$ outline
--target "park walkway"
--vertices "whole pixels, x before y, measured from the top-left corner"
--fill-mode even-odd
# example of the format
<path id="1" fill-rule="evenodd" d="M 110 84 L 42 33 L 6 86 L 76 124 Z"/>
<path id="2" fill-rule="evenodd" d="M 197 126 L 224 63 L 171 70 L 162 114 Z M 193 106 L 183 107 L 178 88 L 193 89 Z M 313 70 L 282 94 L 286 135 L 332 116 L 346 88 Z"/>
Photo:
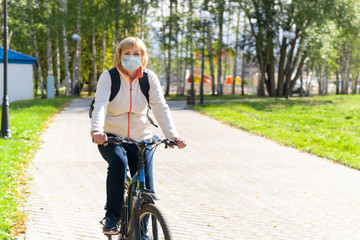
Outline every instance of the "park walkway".
<path id="1" fill-rule="evenodd" d="M 360 172 L 331 162 L 247 133 L 221 123 L 196 112 L 184 109 L 184 103 L 170 103 L 174 120 L 181 135 L 187 139 L 188 147 L 183 150 L 158 148 L 155 160 L 155 188 L 160 199 L 157 203 L 166 213 L 176 240 L 228 239 L 265 239 L 286 240 L 327 239 L 360 240 Z M 42 135 L 42 144 L 29 168 L 30 181 L 26 209 L 28 215 L 27 232 L 19 239 L 34 240 L 52 239 L 61 240 L 94 239 L 106 239 L 101 232 L 99 221 L 104 216 L 106 164 L 100 156 L 95 145 L 91 143 L 89 131 L 90 125 L 87 114 L 89 99 L 76 99 L 50 122 L 49 127 Z"/>

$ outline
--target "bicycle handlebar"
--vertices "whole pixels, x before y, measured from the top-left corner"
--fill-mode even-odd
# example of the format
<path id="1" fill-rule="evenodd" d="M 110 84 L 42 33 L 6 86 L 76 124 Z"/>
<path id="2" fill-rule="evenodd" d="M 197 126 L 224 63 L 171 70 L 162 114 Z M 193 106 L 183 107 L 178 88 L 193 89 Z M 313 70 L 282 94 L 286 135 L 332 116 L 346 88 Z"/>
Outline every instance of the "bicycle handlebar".
<path id="1" fill-rule="evenodd" d="M 170 146 L 177 146 L 178 144 L 175 140 L 167 139 L 162 139 L 158 136 L 154 135 L 151 140 L 153 140 L 149 143 L 150 142 L 139 142 L 132 139 L 131 138 L 119 137 L 112 136 L 108 136 L 108 141 L 104 142 L 107 143 L 112 143 L 116 145 L 119 145 L 123 143 L 135 144 L 139 146 L 140 145 L 148 146 L 155 145 L 165 144 L 165 148 L 167 148 Z"/>

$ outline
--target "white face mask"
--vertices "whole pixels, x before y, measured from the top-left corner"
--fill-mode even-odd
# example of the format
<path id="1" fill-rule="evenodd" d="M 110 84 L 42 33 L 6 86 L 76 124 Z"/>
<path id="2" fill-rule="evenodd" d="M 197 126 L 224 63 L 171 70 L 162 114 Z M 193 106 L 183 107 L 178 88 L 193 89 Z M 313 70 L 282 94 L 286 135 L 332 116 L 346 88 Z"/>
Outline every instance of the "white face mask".
<path id="1" fill-rule="evenodd" d="M 122 56 L 121 59 L 121 63 L 122 67 L 128 71 L 128 72 L 132 72 L 139 68 L 141 65 L 141 57 L 139 56 Z"/>

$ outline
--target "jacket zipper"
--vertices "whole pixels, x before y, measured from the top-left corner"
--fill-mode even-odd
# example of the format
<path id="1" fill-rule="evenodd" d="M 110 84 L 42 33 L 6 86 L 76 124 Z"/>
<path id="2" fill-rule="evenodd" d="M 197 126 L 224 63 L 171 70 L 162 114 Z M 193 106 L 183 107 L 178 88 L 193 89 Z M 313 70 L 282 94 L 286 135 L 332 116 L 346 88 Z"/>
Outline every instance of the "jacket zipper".
<path id="1" fill-rule="evenodd" d="M 130 135 L 130 114 L 132 110 L 132 82 L 130 79 L 130 108 L 128 114 L 128 129 L 127 136 L 129 139 Z"/>

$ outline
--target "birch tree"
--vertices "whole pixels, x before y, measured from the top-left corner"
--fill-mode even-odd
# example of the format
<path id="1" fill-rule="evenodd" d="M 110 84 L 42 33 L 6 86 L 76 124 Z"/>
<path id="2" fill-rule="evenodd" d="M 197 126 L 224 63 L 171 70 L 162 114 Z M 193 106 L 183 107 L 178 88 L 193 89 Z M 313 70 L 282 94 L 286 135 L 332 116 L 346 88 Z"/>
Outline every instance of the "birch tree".
<path id="1" fill-rule="evenodd" d="M 106 71 L 105 70 L 105 65 L 106 47 L 106 38 L 107 34 L 106 21 L 109 20 L 105 17 L 106 15 L 106 10 L 108 6 L 106 5 L 107 1 L 105 0 L 103 0 L 103 21 L 102 38 L 102 72 Z"/>
<path id="2" fill-rule="evenodd" d="M 235 35 L 236 35 L 235 40 L 233 63 L 233 73 L 232 90 L 232 94 L 235 94 L 236 76 L 237 74 L 237 60 L 238 56 L 239 40 L 239 34 L 240 22 L 241 22 L 240 18 L 240 14 L 241 12 L 239 7 L 238 11 L 237 16 L 236 28 Z"/>
<path id="3" fill-rule="evenodd" d="M 217 66 L 218 71 L 217 76 L 217 89 L 218 95 L 222 95 L 223 91 L 222 86 L 222 49 L 223 27 L 224 16 L 225 6 L 225 0 L 217 0 L 217 9 L 219 30 L 218 37 L 218 46 L 217 59 L 218 57 Z"/>
<path id="4" fill-rule="evenodd" d="M 166 0 L 157 1 L 149 0 L 124 0 L 120 1 L 98 0 L 87 1 L 67 0 L 47 0 L 43 1 L 21 0 L 9 2 L 11 14 L 9 16 L 9 39 L 12 49 L 37 57 L 41 66 L 36 72 L 42 83 L 39 85 L 43 96 L 46 84 L 42 76 L 53 74 L 56 76 L 56 92 L 59 96 L 59 87 L 65 83 L 67 96 L 75 89 L 77 84 L 84 81 L 90 84 L 90 91 L 94 90 L 99 71 L 105 70 L 112 60 L 109 55 L 119 41 L 126 36 L 137 36 L 143 39 L 146 43 L 150 42 L 149 25 L 145 23 L 153 12 L 167 15 L 162 29 L 155 34 L 163 35 L 159 42 L 151 46 L 160 46 L 161 50 L 162 67 L 159 75 L 166 74 L 166 95 L 170 92 L 172 81 L 177 80 L 177 94 L 184 93 L 184 75 L 186 70 L 190 70 L 191 89 L 195 88 L 193 80 L 194 75 L 195 53 L 201 45 L 196 41 L 201 30 L 196 18 L 198 11 L 205 9 L 212 13 L 213 20 L 207 27 L 207 52 L 208 58 L 205 64 L 205 75 L 212 75 L 211 94 L 222 93 L 223 76 L 229 74 L 230 65 L 234 67 L 231 73 L 235 84 L 236 70 L 240 67 L 236 56 L 240 53 L 239 45 L 242 35 L 237 31 L 240 22 L 246 22 L 249 26 L 246 36 L 251 33 L 252 38 L 241 45 L 242 53 L 244 46 L 250 58 L 255 55 L 260 69 L 259 95 L 283 96 L 286 88 L 287 65 L 290 73 L 289 86 L 290 92 L 299 78 L 306 60 L 315 57 L 310 55 L 315 51 L 313 41 L 323 41 L 319 34 L 316 38 L 309 37 L 314 29 L 321 30 L 331 22 L 335 22 L 335 30 L 340 32 L 332 47 L 336 49 L 336 55 L 326 56 L 318 55 L 317 64 L 323 64 L 325 69 L 324 78 L 337 72 L 339 80 L 343 83 L 342 90 L 349 89 L 350 79 L 354 81 L 352 85 L 354 93 L 357 83 L 354 79 L 359 73 L 356 57 L 356 39 L 359 35 L 358 30 L 360 15 L 358 17 L 359 1 L 343 0 L 305 0 L 301 1 L 257 0 L 216 0 L 188 1 Z M 224 37 L 227 25 L 235 29 L 232 41 L 228 45 Z M 80 34 L 84 37 L 76 46 L 68 42 L 68 36 L 76 33 Z M 229 15 L 239 13 L 239 6 L 245 14 L 246 19 L 239 15 L 228 24 L 226 20 Z M 291 40 L 283 38 L 283 31 L 291 31 L 295 33 L 295 38 Z M 230 64 L 228 48 L 236 51 Z M 70 80 L 70 54 L 74 68 Z M 161 11 L 160 5 L 166 6 L 166 11 Z M 336 64 L 329 63 L 329 59 L 333 58 Z M 242 92 L 244 80 L 242 75 Z M 232 93 L 236 89 L 233 84 Z M 29 6 L 30 2 L 32 7 L 31 12 Z M 29 20 L 32 13 L 32 22 Z"/>
<path id="5" fill-rule="evenodd" d="M 76 32 L 79 39 L 73 39 L 76 41 L 76 45 L 73 63 L 74 66 L 73 71 L 72 87 L 72 91 L 73 95 L 79 95 L 78 91 L 80 91 L 81 68 L 81 34 L 81 18 L 82 0 L 78 0 L 77 19 L 76 28 Z"/>
<path id="6" fill-rule="evenodd" d="M 167 59 L 166 76 L 166 85 L 165 96 L 169 96 L 170 92 L 171 78 L 171 61 L 172 35 L 173 37 L 172 28 L 173 22 L 172 24 L 173 18 L 173 8 L 174 0 L 170 0 L 170 13 L 168 21 L 168 29 L 169 27 L 168 34 L 168 49 L 167 51 L 168 55 Z"/>
<path id="7" fill-rule="evenodd" d="M 52 53 L 51 38 L 50 33 L 51 25 L 50 18 L 49 1 L 50 0 L 46 0 L 46 13 L 47 27 L 46 31 L 47 35 L 47 49 L 46 53 L 47 59 L 47 76 L 52 76 L 53 74 L 53 70 Z"/>
<path id="8" fill-rule="evenodd" d="M 67 0 L 60 0 L 62 15 L 62 33 L 63 47 L 64 57 L 65 77 L 65 95 L 68 96 L 71 94 L 71 84 L 69 68 L 69 55 L 68 44 L 67 39 L 68 35 L 66 23 L 67 13 Z"/>
<path id="9" fill-rule="evenodd" d="M 61 37 L 59 25 L 58 6 L 58 4 L 54 4 L 55 20 L 55 33 L 56 31 L 55 38 L 55 50 L 56 72 L 55 83 L 56 81 L 55 88 L 56 96 L 59 96 L 60 94 L 59 90 L 60 88 L 61 77 L 60 58 L 60 40 L 59 40 Z"/>
<path id="10" fill-rule="evenodd" d="M 298 1 L 269 1 L 263 0 L 259 1 L 245 0 L 242 7 L 246 15 L 249 20 L 251 32 L 256 44 L 256 49 L 257 57 L 260 67 L 259 95 L 265 95 L 264 84 L 269 95 L 274 96 L 276 93 L 279 97 L 284 95 L 287 66 L 290 66 L 289 74 L 290 78 L 290 92 L 302 72 L 302 67 L 309 53 L 306 39 L 308 29 L 322 26 L 331 16 L 335 1 L 333 0 L 320 0 L 314 1 L 310 0 Z M 277 87 L 275 84 L 275 58 L 274 54 L 278 47 L 280 54 L 278 68 L 278 72 Z M 295 33 L 295 38 L 290 40 L 286 39 L 283 34 L 284 31 L 291 31 Z M 278 46 L 277 39 L 281 40 Z M 297 68 L 299 70 L 294 74 Z"/>
<path id="11" fill-rule="evenodd" d="M 193 55 L 194 53 L 193 34 L 193 0 L 188 0 L 189 6 L 188 5 L 189 8 L 187 16 L 188 18 L 188 22 L 187 41 L 188 45 L 189 43 L 188 52 L 188 59 L 190 63 L 190 70 L 191 86 L 191 90 L 195 90 L 194 81 L 194 59 Z"/>
<path id="12" fill-rule="evenodd" d="M 96 52 L 96 48 L 95 23 L 95 17 L 94 14 L 91 18 L 91 40 L 92 58 L 92 67 L 93 65 L 91 83 L 89 89 L 89 95 L 91 95 L 92 91 L 94 91 L 96 86 L 97 78 L 97 62 L 96 58 L 97 58 Z M 96 1 L 92 0 L 92 6 L 96 7 L 95 6 L 94 4 L 95 2 Z"/>
<path id="13" fill-rule="evenodd" d="M 45 91 L 44 93 L 44 88 L 42 72 L 39 52 L 37 40 L 36 33 L 34 26 L 33 13 L 33 5 L 32 0 L 27 0 L 27 6 L 29 11 L 30 33 L 33 44 L 35 56 L 38 60 L 37 65 L 38 78 L 41 91 L 41 94 L 42 98 L 46 98 Z"/>

